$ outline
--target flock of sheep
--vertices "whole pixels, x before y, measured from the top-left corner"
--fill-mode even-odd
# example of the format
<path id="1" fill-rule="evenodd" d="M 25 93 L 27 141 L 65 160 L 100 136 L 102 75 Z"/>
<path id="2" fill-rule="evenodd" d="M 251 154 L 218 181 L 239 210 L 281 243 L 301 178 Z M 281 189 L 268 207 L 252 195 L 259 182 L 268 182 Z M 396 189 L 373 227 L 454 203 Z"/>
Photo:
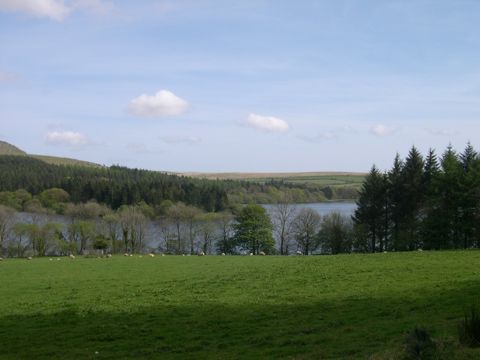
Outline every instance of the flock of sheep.
<path id="1" fill-rule="evenodd" d="M 76 256 L 70 253 L 69 257 L 71 260 L 75 260 Z M 206 256 L 206 254 L 202 251 L 197 253 L 198 256 Z M 127 257 L 133 257 L 134 255 L 130 253 L 125 253 L 124 256 Z M 111 258 L 113 254 L 102 255 L 101 257 Z M 261 256 L 266 256 L 266 252 L 260 251 L 259 254 Z M 152 258 L 156 256 L 154 253 L 149 253 L 148 256 Z M 297 250 L 296 255 L 303 255 L 303 253 Z M 29 260 L 34 259 L 30 256 L 25 259 Z M 55 259 L 58 261 L 62 260 L 60 259 L 62 258 L 58 257 Z M 221 256 L 225 256 L 226 254 L 221 252 Z M 253 253 L 249 253 L 250 257 L 251 256 L 255 255 Z M 53 258 L 49 258 L 50 262 L 54 260 Z M 184 253 L 182 256 L 190 256 L 190 254 L 185 255 Z M 2 257 L 0 257 L 0 261 L 4 261 Z M 165 254 L 161 254 L 161 256 L 165 256 Z M 141 254 L 139 257 L 143 257 Z"/>

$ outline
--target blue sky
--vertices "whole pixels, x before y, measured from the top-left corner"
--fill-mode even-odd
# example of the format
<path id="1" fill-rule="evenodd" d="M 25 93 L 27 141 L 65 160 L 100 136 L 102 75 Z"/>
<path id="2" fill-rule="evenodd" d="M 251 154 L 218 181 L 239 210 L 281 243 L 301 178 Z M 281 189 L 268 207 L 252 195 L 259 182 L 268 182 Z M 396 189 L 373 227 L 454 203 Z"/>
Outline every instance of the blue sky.
<path id="1" fill-rule="evenodd" d="M 0 0 L 0 137 L 31 153 L 73 157 L 109 165 L 113 164 L 167 171 L 367 171 L 374 162 L 381 168 L 389 168 L 397 151 L 404 157 L 413 144 L 425 153 L 430 146 L 441 153 L 450 142 L 460 152 L 468 141 L 480 149 L 480 2 L 459 0 L 345 1 L 229 1 L 189 0 L 161 1 L 39 0 Z"/>

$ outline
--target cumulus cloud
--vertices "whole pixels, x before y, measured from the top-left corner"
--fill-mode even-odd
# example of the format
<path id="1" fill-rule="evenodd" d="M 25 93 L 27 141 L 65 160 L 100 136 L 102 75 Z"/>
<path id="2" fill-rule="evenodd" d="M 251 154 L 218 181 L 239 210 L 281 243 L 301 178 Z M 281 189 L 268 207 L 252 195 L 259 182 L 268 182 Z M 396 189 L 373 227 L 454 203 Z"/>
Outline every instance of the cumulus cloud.
<path id="1" fill-rule="evenodd" d="M 81 147 L 88 144 L 89 142 L 85 135 L 77 132 L 69 131 L 52 131 L 47 133 L 46 138 L 47 143 L 52 145 L 56 145 L 76 147 Z"/>
<path id="2" fill-rule="evenodd" d="M 172 144 L 180 143 L 189 144 L 197 144 L 201 143 L 202 139 L 200 137 L 190 136 L 173 136 L 169 137 L 160 137 L 160 140 L 165 143 Z"/>
<path id="3" fill-rule="evenodd" d="M 386 126 L 387 125 L 381 124 L 375 124 L 377 125 L 373 125 L 370 129 L 370 132 L 375 135 L 381 137 L 387 136 L 393 134 L 396 130 L 395 128 Z"/>
<path id="4" fill-rule="evenodd" d="M 289 128 L 289 124 L 285 120 L 278 118 L 270 116 L 264 116 L 252 113 L 247 117 L 243 123 L 244 125 L 265 131 L 270 132 L 286 132 Z"/>
<path id="5" fill-rule="evenodd" d="M 67 1 L 61 0 L 0 0 L 0 11 L 25 13 L 30 16 L 42 18 L 50 18 L 51 20 L 60 21 L 64 20 L 69 14 L 77 10 L 83 10 L 100 14 L 105 14 L 111 12 L 114 8 L 114 2 L 98 0 L 71 0 Z"/>
<path id="6" fill-rule="evenodd" d="M 156 94 L 152 95 L 143 94 L 138 97 L 131 100 L 128 109 L 129 113 L 135 116 L 153 118 L 175 116 L 183 113 L 187 110 L 189 105 L 187 101 L 179 97 L 167 90 L 159 90 Z"/>

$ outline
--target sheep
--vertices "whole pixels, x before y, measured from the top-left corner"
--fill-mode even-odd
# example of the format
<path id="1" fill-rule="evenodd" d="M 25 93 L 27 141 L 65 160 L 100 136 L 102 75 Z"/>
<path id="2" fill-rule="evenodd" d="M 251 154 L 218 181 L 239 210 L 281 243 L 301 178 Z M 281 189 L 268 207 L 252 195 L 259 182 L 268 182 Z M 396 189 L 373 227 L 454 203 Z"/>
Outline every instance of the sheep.
<path id="1" fill-rule="evenodd" d="M 131 257 L 133 257 L 133 254 L 128 255 Z"/>
<path id="2" fill-rule="evenodd" d="M 26 258 L 28 259 L 26 260 L 32 260 L 32 257 L 30 256 Z"/>
<path id="3" fill-rule="evenodd" d="M 76 257 L 72 254 L 70 254 L 69 258 L 70 256 L 70 259 L 74 260 L 75 258 Z"/>
<path id="4" fill-rule="evenodd" d="M 107 254 L 106 256 L 107 258 L 111 258 L 112 256 L 112 254 Z"/>
<path id="5" fill-rule="evenodd" d="M 202 251 L 198 253 L 198 256 L 205 256 L 205 253 Z"/>
<path id="6" fill-rule="evenodd" d="M 258 253 L 260 254 L 258 255 L 265 256 L 266 254 L 266 253 L 262 251 Z"/>
<path id="7" fill-rule="evenodd" d="M 227 255 L 225 253 L 221 253 L 222 257 L 223 256 Z"/>
<path id="8" fill-rule="evenodd" d="M 424 250 L 422 249 L 418 249 L 418 251 L 422 252 Z"/>
<path id="9" fill-rule="evenodd" d="M 296 251 L 296 255 L 302 255 L 304 254 L 300 251 Z"/>
<path id="10" fill-rule="evenodd" d="M 4 258 L 0 257 L 0 261 L 3 261 L 3 259 Z"/>
<path id="11" fill-rule="evenodd" d="M 149 256 L 153 258 L 154 256 L 155 258 L 155 254 L 151 253 L 149 253 Z"/>
<path id="12" fill-rule="evenodd" d="M 60 261 L 61 259 L 62 258 L 57 258 L 57 261 Z"/>
<path id="13" fill-rule="evenodd" d="M 248 255 L 252 256 L 255 254 L 251 253 Z"/>
<path id="14" fill-rule="evenodd" d="M 128 253 L 124 253 L 124 256 L 127 257 L 130 255 Z"/>
<path id="15" fill-rule="evenodd" d="M 49 261 L 53 261 L 53 259 L 51 258 L 49 258 Z"/>
<path id="16" fill-rule="evenodd" d="M 160 255 L 163 256 L 165 256 L 165 254 Z"/>

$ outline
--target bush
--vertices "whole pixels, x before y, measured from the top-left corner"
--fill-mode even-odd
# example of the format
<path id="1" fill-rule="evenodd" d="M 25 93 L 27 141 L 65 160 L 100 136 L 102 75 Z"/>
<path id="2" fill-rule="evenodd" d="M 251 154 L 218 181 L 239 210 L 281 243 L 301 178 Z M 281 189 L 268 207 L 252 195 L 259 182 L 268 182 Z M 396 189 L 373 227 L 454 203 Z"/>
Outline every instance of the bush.
<path id="1" fill-rule="evenodd" d="M 473 305 L 470 310 L 470 311 L 465 313 L 465 316 L 459 327 L 459 339 L 462 344 L 472 347 L 476 347 L 480 346 L 480 314 L 477 306 Z"/>
<path id="2" fill-rule="evenodd" d="M 436 354 L 436 345 L 431 338 L 429 332 L 423 328 L 419 327 L 416 327 L 405 336 L 404 345 L 404 360 L 410 360 L 433 359 Z"/>

